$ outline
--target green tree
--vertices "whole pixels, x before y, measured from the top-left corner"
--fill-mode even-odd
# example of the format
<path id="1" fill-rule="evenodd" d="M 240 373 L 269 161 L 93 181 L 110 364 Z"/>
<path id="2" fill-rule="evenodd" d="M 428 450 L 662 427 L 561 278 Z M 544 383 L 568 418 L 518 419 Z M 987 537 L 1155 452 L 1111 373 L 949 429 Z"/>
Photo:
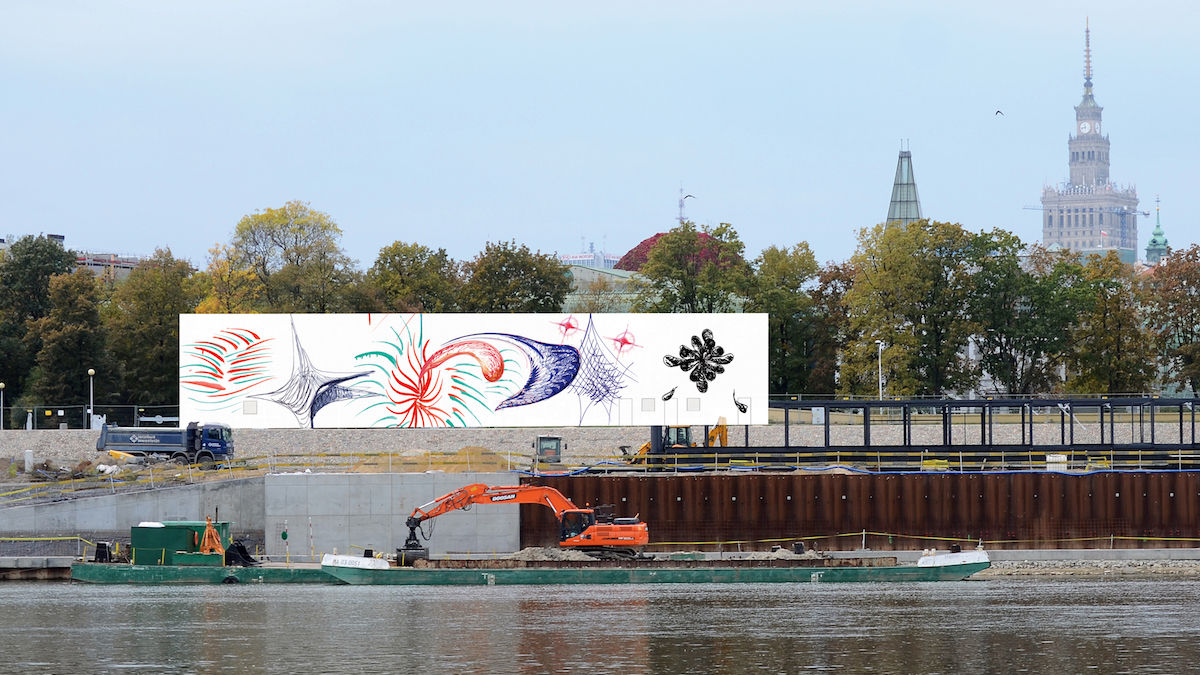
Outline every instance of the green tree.
<path id="1" fill-rule="evenodd" d="M 51 308 L 47 315 L 30 323 L 27 342 L 40 345 L 28 390 L 21 400 L 36 404 L 82 404 L 87 402 L 89 390 L 88 369 L 96 370 L 95 383 L 96 401 L 112 400 L 120 386 L 121 374 L 118 366 L 109 353 L 104 326 L 101 321 L 99 307 L 99 285 L 92 273 L 86 270 L 78 270 L 73 273 L 56 275 L 50 278 L 49 291 Z"/>
<path id="2" fill-rule="evenodd" d="M 977 259 L 968 306 L 975 328 L 981 368 L 992 376 L 998 391 L 1016 394 L 1048 393 L 1056 389 L 1063 361 L 1071 346 L 1071 330 L 1090 301 L 1091 288 L 1083 281 L 1083 268 L 1074 255 L 1066 252 L 1055 254 L 1039 247 L 1030 251 L 1028 263 L 1023 265 L 1019 255 L 1026 249 L 1015 235 L 1000 229 L 977 237 Z"/>
<path id="3" fill-rule="evenodd" d="M 268 209 L 244 217 L 236 227 L 233 243 L 240 268 L 250 271 L 257 280 L 266 311 L 316 313 L 335 312 L 347 309 L 347 295 L 359 280 L 354 268 L 355 262 L 340 248 L 341 230 L 329 215 L 309 208 L 306 202 L 292 201 L 277 209 Z"/>
<path id="4" fill-rule="evenodd" d="M 25 236 L 14 241 L 0 265 L 0 382 L 6 383 L 5 396 L 10 401 L 15 401 L 25 391 L 27 377 L 35 365 L 35 358 L 42 345 L 37 340 L 27 341 L 29 323 L 43 318 L 52 308 L 49 291 L 50 279 L 55 275 L 68 273 L 76 268 L 76 253 L 64 249 L 60 243 L 43 236 Z"/>
<path id="5" fill-rule="evenodd" d="M 654 244 L 633 285 L 636 295 L 634 302 L 635 311 L 674 313 L 709 313 L 738 311 L 743 307 L 751 290 L 753 271 L 743 257 L 744 247 L 732 225 L 724 223 L 715 228 L 704 226 L 698 231 L 692 222 L 685 222 L 659 238 Z"/>
<path id="6" fill-rule="evenodd" d="M 851 329 L 845 297 L 852 286 L 857 272 L 850 261 L 841 263 L 829 262 L 818 271 L 816 284 L 811 293 L 813 304 L 813 360 L 805 394 L 833 395 L 838 389 L 840 364 L 847 346 L 856 339 Z"/>
<path id="7" fill-rule="evenodd" d="M 485 250 L 463 266 L 467 279 L 462 288 L 459 305 L 463 311 L 504 313 L 509 312 L 559 312 L 572 286 L 566 268 L 554 255 L 531 252 L 526 245 L 517 246 L 515 242 L 487 243 Z"/>
<path id="8" fill-rule="evenodd" d="M 458 308 L 458 295 L 463 282 L 460 267 L 443 249 L 434 250 L 419 244 L 396 241 L 380 250 L 379 256 L 367 274 L 367 283 L 380 291 L 386 308 L 406 312 L 452 312 Z"/>
<path id="9" fill-rule="evenodd" d="M 857 274 L 846 296 L 851 329 L 857 337 L 847 348 L 840 387 L 843 392 L 866 394 L 875 390 L 877 360 L 876 339 L 884 343 L 883 369 L 886 375 L 887 393 L 894 395 L 942 395 L 972 387 L 978 379 L 975 371 L 960 355 L 973 331 L 966 308 L 973 260 L 974 236 L 957 224 L 923 220 L 904 225 L 880 225 L 860 231 L 858 248 L 852 259 Z"/>
<path id="10" fill-rule="evenodd" d="M 115 291 L 106 322 L 112 353 L 123 366 L 126 401 L 146 405 L 173 405 L 178 403 L 179 341 L 179 314 L 193 312 L 201 299 L 202 287 L 189 262 L 174 258 L 170 250 L 158 249 L 151 258 L 143 261 Z"/>
<path id="11" fill-rule="evenodd" d="M 1160 353 L 1167 367 L 1167 377 L 1170 382 L 1189 388 L 1195 397 L 1200 390 L 1200 246 L 1194 245 L 1180 251 L 1170 251 L 1153 269 L 1147 284 L 1145 299 L 1145 309 L 1150 326 L 1157 335 Z"/>
<path id="12" fill-rule="evenodd" d="M 1091 291 L 1090 306 L 1081 314 L 1079 322 L 1073 333 L 1074 347 L 1069 361 L 1072 374 L 1067 383 L 1069 391 L 1081 393 L 1137 393 L 1147 391 L 1153 380 L 1155 371 L 1154 336 L 1147 326 L 1141 308 L 1141 295 L 1138 280 L 1132 267 L 1121 262 L 1114 251 L 1105 256 L 1090 255 L 1084 269 L 1083 278 Z"/>
<path id="13" fill-rule="evenodd" d="M 807 388 L 813 357 L 813 303 L 806 290 L 818 269 L 815 257 L 804 241 L 789 249 L 772 246 L 764 250 L 754 262 L 755 273 L 752 297 L 745 309 L 750 312 L 764 312 L 768 314 L 769 337 L 768 348 L 769 378 L 769 391 L 776 394 L 804 392 Z"/>

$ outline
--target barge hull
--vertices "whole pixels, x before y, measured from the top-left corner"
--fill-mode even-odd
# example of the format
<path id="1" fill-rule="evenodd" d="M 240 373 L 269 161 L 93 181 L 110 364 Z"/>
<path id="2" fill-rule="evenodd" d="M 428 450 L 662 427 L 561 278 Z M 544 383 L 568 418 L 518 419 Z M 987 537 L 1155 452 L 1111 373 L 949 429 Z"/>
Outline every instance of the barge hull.
<path id="1" fill-rule="evenodd" d="M 321 568 L 331 576 L 351 585 L 508 585 L 718 583 L 814 583 L 960 581 L 990 566 L 989 561 L 936 567 L 899 566 L 889 567 L 771 567 L 637 568 L 586 568 L 449 569 L 393 568 L 385 570 L 344 567 L 326 565 Z"/>
<path id="2" fill-rule="evenodd" d="M 136 565 L 113 563 L 74 563 L 71 567 L 71 581 L 102 584 L 217 584 L 230 583 L 337 584 L 344 583 L 317 568 L 179 566 L 161 565 Z"/>

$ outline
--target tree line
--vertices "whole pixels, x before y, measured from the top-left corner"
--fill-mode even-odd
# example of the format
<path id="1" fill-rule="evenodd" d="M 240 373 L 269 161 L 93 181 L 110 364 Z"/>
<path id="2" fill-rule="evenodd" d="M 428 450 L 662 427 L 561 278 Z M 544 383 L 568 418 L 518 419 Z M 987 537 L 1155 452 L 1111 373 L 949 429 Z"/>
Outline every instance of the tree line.
<path id="1" fill-rule="evenodd" d="M 958 224 L 924 220 L 907 224 L 883 224 L 859 230 L 856 250 L 849 260 L 818 265 L 807 244 L 768 248 L 749 261 L 732 225 L 700 228 L 686 222 L 657 239 L 633 281 L 635 311 L 680 312 L 748 311 L 769 314 L 769 392 L 816 396 L 877 394 L 881 374 L 886 396 L 959 396 L 975 390 L 987 395 L 1134 394 L 1173 388 L 1193 392 L 1200 390 L 1200 246 L 1170 252 L 1159 265 L 1140 271 L 1121 261 L 1115 250 L 1102 257 L 1026 244 L 1010 231 L 970 232 Z"/>
<path id="2" fill-rule="evenodd" d="M 383 248 L 371 268 L 362 271 L 341 246 L 342 231 L 331 217 L 300 202 L 289 202 L 280 208 L 263 210 L 240 219 L 229 242 L 213 246 L 204 270 L 162 248 L 143 261 L 124 279 L 76 267 L 76 253 L 45 237 L 25 236 L 13 242 L 0 264 L 0 382 L 5 383 L 5 406 L 86 405 L 89 393 L 88 369 L 94 370 L 95 404 L 177 405 L 179 313 L 472 312 L 558 312 L 572 285 L 566 269 L 554 255 L 536 252 L 514 242 L 489 243 L 474 259 L 458 262 L 443 250 L 399 241 Z M 12 415 L 5 423 L 19 426 L 24 420 Z"/>
<path id="3" fill-rule="evenodd" d="M 1148 272 L 1139 273 L 1114 255 L 1086 257 L 1025 244 L 1009 231 L 973 233 L 956 224 L 924 220 L 907 225 L 880 225 L 859 231 L 856 251 L 848 261 L 819 264 L 806 243 L 769 247 L 750 259 L 733 225 L 698 226 L 688 221 L 660 236 L 624 264 L 638 272 L 625 292 L 637 312 L 761 312 L 769 315 L 769 391 L 817 396 L 876 393 L 881 365 L 887 396 L 954 395 L 973 390 L 1013 394 L 1132 393 L 1170 385 L 1196 391 L 1200 384 L 1200 248 L 1173 252 Z M 88 396 L 88 369 L 95 369 L 96 404 L 176 405 L 179 313 L 469 312 L 560 312 L 572 285 L 567 268 L 554 257 L 513 242 L 488 243 L 472 260 L 454 261 L 445 250 L 399 241 L 385 247 L 365 271 L 341 248 L 341 230 L 332 217 L 297 201 L 244 216 L 228 243 L 212 247 L 204 270 L 159 249 L 122 280 L 76 268 L 76 255 L 51 239 L 28 236 L 14 241 L 0 265 L 0 375 L 8 406 L 83 404 Z M 593 312 L 617 309 L 617 290 L 603 285 L 585 292 Z"/>

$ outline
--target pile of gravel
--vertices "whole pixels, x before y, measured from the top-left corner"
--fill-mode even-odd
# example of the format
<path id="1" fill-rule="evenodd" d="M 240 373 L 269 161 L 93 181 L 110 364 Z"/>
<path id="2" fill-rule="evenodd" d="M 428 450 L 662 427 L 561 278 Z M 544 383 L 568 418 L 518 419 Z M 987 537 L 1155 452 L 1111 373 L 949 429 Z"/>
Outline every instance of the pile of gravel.
<path id="1" fill-rule="evenodd" d="M 744 558 L 748 560 L 803 560 L 824 559 L 827 555 L 811 549 L 807 550 L 802 554 L 797 554 L 790 550 L 785 548 L 781 548 L 777 550 L 766 552 L 755 552 L 751 553 Z"/>
<path id="2" fill-rule="evenodd" d="M 506 557 L 510 559 L 528 561 L 592 561 L 596 559 L 582 551 L 547 547 L 529 547 Z"/>

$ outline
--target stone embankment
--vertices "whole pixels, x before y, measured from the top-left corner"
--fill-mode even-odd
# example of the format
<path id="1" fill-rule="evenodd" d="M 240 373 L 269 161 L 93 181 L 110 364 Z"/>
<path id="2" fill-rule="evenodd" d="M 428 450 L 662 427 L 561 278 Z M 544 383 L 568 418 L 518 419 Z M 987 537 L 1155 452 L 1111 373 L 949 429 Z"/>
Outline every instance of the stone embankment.
<path id="1" fill-rule="evenodd" d="M 634 453 L 650 438 L 647 427 L 573 427 L 561 428 L 419 429 L 236 429 L 237 456 L 247 458 L 355 453 L 406 456 L 455 453 L 464 448 L 482 448 L 515 461 L 529 458 L 537 435 L 552 435 L 564 438 L 568 446 L 563 458 L 567 464 L 582 464 L 620 456 L 622 446 Z M 37 463 L 45 460 L 65 466 L 97 458 L 95 444 L 98 432 L 87 430 L 0 430 L 0 458 L 22 459 L 26 450 L 32 450 Z M 785 427 L 779 423 L 754 427 L 735 426 L 729 428 L 730 447 L 779 447 L 785 444 Z M 802 452 L 805 447 L 821 447 L 824 442 L 824 426 L 792 422 L 787 431 L 787 443 Z M 872 419 L 871 436 L 874 446 L 899 446 L 902 441 L 900 424 Z M 830 426 L 831 445 L 850 447 L 863 445 L 863 426 L 839 424 Z M 979 443 L 980 425 L 965 418 L 955 423 L 951 431 L 954 444 Z M 1060 443 L 1062 434 L 1056 421 L 1035 423 L 1034 442 L 1038 445 L 1052 446 Z M 994 444 L 1018 444 L 1022 441 L 1020 424 L 994 424 L 991 437 Z M 941 425 L 914 425 L 911 441 L 915 444 L 941 444 Z M 1097 443 L 1101 440 L 1097 423 L 1075 424 L 1075 443 Z M 1176 422 L 1156 424 L 1156 439 L 1160 444 L 1179 440 L 1181 428 Z M 1118 442 L 1131 442 L 1137 429 L 1118 425 L 1115 430 Z M 693 427 L 693 439 L 702 444 L 704 426 Z M 1185 440 L 1191 440 L 1191 429 L 1185 425 L 1181 431 Z"/>

